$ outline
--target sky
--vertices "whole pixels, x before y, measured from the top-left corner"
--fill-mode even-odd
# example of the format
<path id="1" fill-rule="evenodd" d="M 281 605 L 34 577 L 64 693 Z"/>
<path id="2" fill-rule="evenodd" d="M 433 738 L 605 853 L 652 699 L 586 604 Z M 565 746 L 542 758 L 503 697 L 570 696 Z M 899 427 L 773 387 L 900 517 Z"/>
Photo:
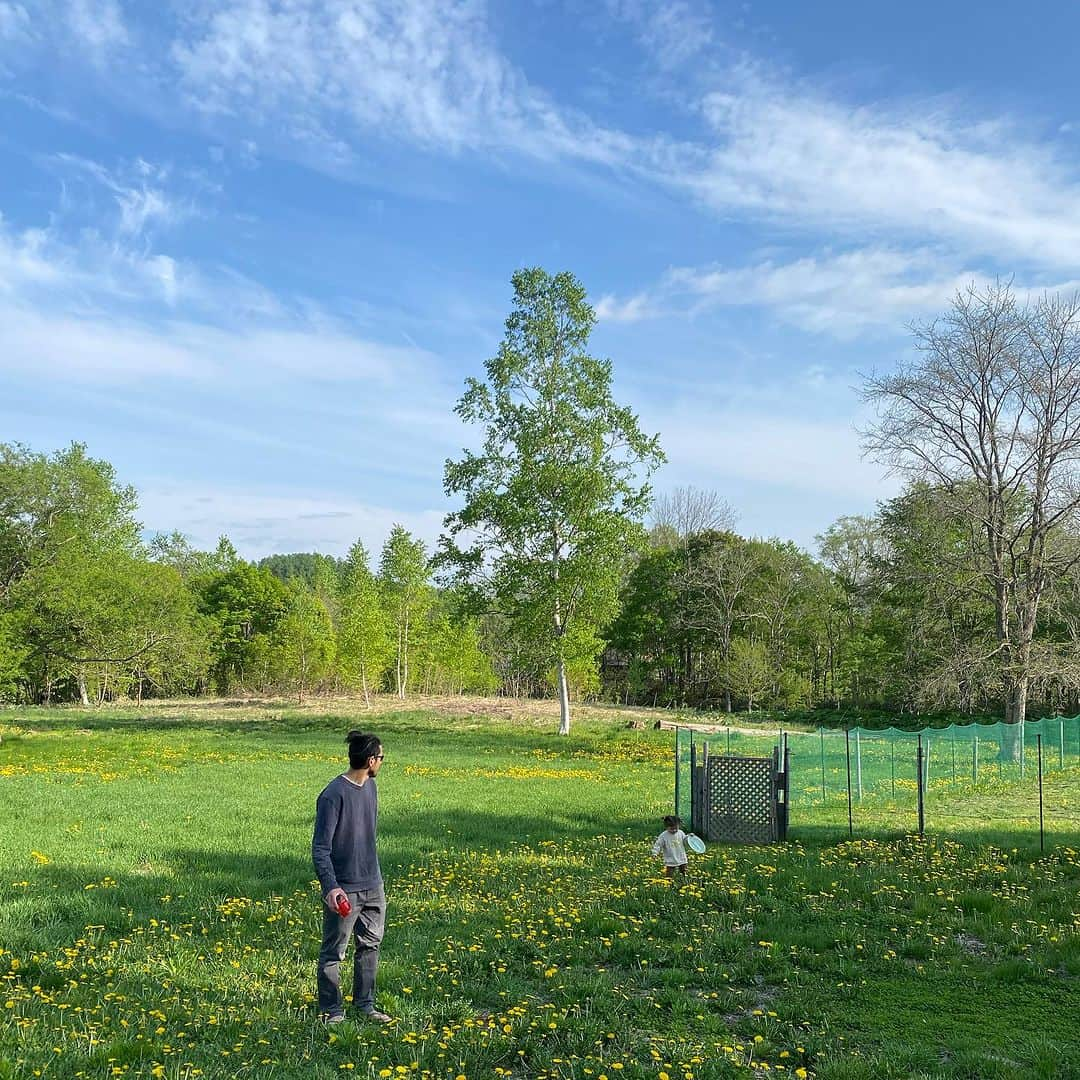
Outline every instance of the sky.
<path id="1" fill-rule="evenodd" d="M 790 539 L 807 548 L 840 515 L 871 513 L 900 483 L 861 455 L 858 430 L 872 419 L 858 391 L 864 372 L 888 370 L 911 351 L 911 326 L 943 312 L 958 289 L 1006 277 L 1018 292 L 1073 291 L 1080 276 L 1080 70 L 1071 61 L 1080 32 L 1080 5 L 1051 2 L 971 4 L 692 0 L 161 0 L 0 0 L 0 440 L 50 452 L 78 440 L 139 491 L 139 517 L 147 532 L 179 530 L 204 549 L 226 533 L 246 558 L 299 550 L 343 554 L 357 537 L 377 552 L 394 522 L 433 542 L 449 506 L 442 489 L 443 462 L 477 439 L 452 413 L 467 376 L 479 376 L 501 340 L 515 268 L 537 265 L 578 275 L 599 315 L 590 350 L 614 361 L 616 399 L 632 407 L 669 459 L 652 481 L 658 493 L 686 485 L 716 491 L 735 508 L 740 533 Z"/>

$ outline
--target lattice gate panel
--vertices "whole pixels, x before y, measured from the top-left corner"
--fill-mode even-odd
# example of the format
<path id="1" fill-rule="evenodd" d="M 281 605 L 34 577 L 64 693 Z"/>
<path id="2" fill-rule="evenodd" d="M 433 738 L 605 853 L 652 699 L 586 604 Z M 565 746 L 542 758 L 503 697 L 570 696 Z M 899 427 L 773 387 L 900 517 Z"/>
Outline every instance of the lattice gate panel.
<path id="1" fill-rule="evenodd" d="M 745 843 L 772 843 L 778 839 L 776 762 L 774 758 L 759 758 L 716 756 L 706 758 L 703 781 L 705 838 L 711 841 Z"/>

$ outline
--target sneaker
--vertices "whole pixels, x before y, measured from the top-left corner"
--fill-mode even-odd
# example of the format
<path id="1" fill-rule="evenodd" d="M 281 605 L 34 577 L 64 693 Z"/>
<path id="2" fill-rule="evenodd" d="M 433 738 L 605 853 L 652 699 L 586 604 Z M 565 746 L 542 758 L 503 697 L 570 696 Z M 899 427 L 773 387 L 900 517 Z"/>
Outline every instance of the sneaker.
<path id="1" fill-rule="evenodd" d="M 336 1025 L 344 1022 L 346 1018 L 343 1012 L 322 1013 L 321 1018 L 322 1022 L 326 1025 Z"/>
<path id="2" fill-rule="evenodd" d="M 387 1014 L 376 1009 L 372 1009 L 360 1012 L 360 1017 L 369 1021 L 380 1024 L 392 1023 L 392 1018 Z"/>

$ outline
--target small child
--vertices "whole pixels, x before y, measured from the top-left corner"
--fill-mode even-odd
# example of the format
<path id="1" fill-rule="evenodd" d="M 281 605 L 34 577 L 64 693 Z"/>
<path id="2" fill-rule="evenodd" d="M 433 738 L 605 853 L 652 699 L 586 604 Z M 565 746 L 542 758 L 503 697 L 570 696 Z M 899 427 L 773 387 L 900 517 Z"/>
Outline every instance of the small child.
<path id="1" fill-rule="evenodd" d="M 662 857 L 666 876 L 671 877 L 678 871 L 682 876 L 687 873 L 688 858 L 685 847 L 686 834 L 682 829 L 681 819 L 673 814 L 663 817 L 664 831 L 659 834 L 652 847 L 653 856 Z"/>

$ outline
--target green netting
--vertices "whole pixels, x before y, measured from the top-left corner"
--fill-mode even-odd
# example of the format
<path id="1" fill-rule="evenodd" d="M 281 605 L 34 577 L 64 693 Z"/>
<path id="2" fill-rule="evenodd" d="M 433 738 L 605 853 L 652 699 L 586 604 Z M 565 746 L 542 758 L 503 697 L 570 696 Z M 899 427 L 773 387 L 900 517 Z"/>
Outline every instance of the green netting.
<path id="1" fill-rule="evenodd" d="M 1040 742 L 1043 774 L 1080 766 L 1080 717 L 1051 717 L 1019 725 L 972 723 L 917 730 L 852 728 L 786 733 L 790 764 L 790 806 L 847 804 L 849 767 L 852 803 L 885 799 L 914 809 L 917 801 L 917 771 L 921 744 L 925 804 L 931 805 L 935 796 L 967 789 L 975 792 L 993 790 L 995 786 L 1035 779 L 1039 766 Z M 777 732 L 758 733 L 731 727 L 712 733 L 681 727 L 676 733 L 676 810 L 685 821 L 690 819 L 689 771 L 692 745 L 700 753 L 707 742 L 710 754 L 768 755 L 779 742 Z"/>

